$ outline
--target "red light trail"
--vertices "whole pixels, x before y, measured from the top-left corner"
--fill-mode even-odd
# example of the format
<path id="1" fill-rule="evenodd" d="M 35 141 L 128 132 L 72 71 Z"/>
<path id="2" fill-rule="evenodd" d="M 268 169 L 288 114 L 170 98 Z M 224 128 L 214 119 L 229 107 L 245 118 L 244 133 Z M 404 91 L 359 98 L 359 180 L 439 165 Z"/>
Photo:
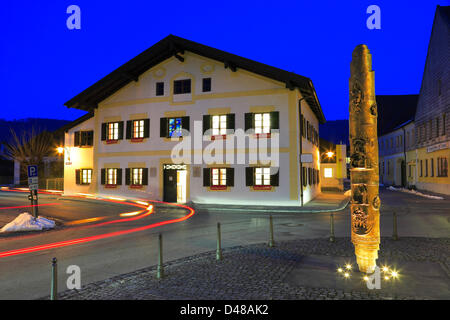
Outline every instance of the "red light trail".
<path id="1" fill-rule="evenodd" d="M 78 244 L 90 242 L 102 239 L 114 237 L 146 230 L 165 225 L 179 222 L 187 220 L 195 213 L 194 209 L 184 205 L 153 200 L 145 200 L 148 202 L 160 203 L 183 208 L 190 212 L 186 215 L 177 219 L 173 219 L 131 229 L 119 231 L 103 234 L 57 242 L 36 246 L 0 252 L 0 258 L 40 251 L 68 246 Z M 106 201 L 115 202 L 128 205 L 132 205 L 147 209 L 142 211 L 144 214 L 124 219 L 109 221 L 92 225 L 81 227 L 82 228 L 91 228 L 109 224 L 135 220 L 140 219 L 153 213 L 153 206 L 145 207 L 145 206 L 123 201 L 104 199 L 100 199 Z"/>

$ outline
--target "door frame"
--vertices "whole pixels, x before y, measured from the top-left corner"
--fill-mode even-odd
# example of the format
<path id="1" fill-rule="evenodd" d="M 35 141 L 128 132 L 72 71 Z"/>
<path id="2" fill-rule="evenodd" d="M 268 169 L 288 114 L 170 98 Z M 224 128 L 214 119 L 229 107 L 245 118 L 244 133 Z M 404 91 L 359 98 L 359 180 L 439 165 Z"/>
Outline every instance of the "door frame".
<path id="1" fill-rule="evenodd" d="M 173 162 L 171 158 L 160 158 L 159 161 L 159 195 L 161 200 L 165 199 L 164 198 L 164 166 L 167 165 L 178 165 L 174 163 Z M 179 165 L 184 165 L 187 173 L 186 176 L 186 202 L 190 202 L 190 164 L 182 163 Z"/>

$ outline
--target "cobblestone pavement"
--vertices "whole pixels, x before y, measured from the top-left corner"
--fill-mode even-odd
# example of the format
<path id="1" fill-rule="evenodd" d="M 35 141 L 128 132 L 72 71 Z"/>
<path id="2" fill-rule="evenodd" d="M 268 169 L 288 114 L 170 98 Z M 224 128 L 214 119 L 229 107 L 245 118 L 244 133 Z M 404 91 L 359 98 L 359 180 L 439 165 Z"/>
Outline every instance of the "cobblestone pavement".
<path id="1" fill-rule="evenodd" d="M 223 250 L 223 261 L 216 261 L 215 251 L 164 263 L 165 278 L 156 279 L 156 266 L 151 267 L 83 286 L 80 290 L 68 290 L 59 294 L 59 299 L 115 300 L 138 299 L 156 300 L 160 299 L 193 300 L 212 299 L 216 300 L 229 299 L 235 300 L 242 299 L 284 300 L 289 299 L 428 299 L 418 292 L 410 292 L 406 295 L 399 295 L 387 290 L 364 290 L 365 285 L 360 285 L 360 291 L 336 287 L 321 287 L 319 278 L 315 287 L 293 285 L 287 277 L 301 265 L 302 258 L 306 255 L 330 256 L 350 259 L 354 257 L 354 248 L 349 238 L 337 238 L 334 244 L 325 239 L 320 239 L 307 239 L 276 243 L 276 247 L 270 248 L 265 244 L 234 247 Z M 410 237 L 394 241 L 389 238 L 382 238 L 378 262 L 394 259 L 399 262 L 429 262 L 442 266 L 444 282 L 450 282 L 450 238 L 426 238 Z"/>

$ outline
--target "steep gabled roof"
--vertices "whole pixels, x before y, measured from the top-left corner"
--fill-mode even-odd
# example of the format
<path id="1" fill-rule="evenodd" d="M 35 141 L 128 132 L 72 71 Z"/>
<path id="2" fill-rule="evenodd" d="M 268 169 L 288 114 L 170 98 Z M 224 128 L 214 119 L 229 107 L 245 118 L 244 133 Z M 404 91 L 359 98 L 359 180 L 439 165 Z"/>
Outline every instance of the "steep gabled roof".
<path id="1" fill-rule="evenodd" d="M 410 120 L 414 120 L 419 94 L 411 94 L 409 95 L 376 95 L 376 100 L 378 108 L 378 136 L 380 136 L 390 132 L 400 125 L 405 123 Z"/>
<path id="2" fill-rule="evenodd" d="M 137 81 L 138 77 L 149 69 L 156 65 L 173 56 L 183 59 L 179 54 L 187 51 L 224 63 L 224 68 L 229 68 L 234 71 L 239 68 L 285 83 L 287 88 L 293 90 L 297 87 L 316 115 L 320 123 L 325 123 L 325 119 L 312 82 L 309 78 L 248 59 L 223 51 L 188 40 L 173 35 L 169 35 L 151 47 L 112 72 L 76 96 L 65 103 L 64 105 L 70 108 L 76 108 L 88 111 L 92 111 L 102 101 L 132 81 Z"/>

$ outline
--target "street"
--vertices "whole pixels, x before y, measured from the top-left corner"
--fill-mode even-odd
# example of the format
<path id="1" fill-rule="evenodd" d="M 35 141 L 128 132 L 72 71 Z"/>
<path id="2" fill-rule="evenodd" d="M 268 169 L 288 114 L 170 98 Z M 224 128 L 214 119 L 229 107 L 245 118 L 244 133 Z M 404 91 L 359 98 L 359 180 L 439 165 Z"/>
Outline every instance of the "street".
<path id="1" fill-rule="evenodd" d="M 163 236 L 164 261 L 169 261 L 216 249 L 216 224 L 220 221 L 222 228 L 222 247 L 229 247 L 267 242 L 269 238 L 269 212 L 237 212 L 214 210 L 199 210 L 185 220 L 163 225 L 157 225 L 165 221 L 182 219 L 190 213 L 187 209 L 155 203 L 152 214 L 136 215 L 134 220 L 112 223 L 102 223 L 118 219 L 121 213 L 131 212 L 142 209 L 120 203 L 78 199 L 69 200 L 53 195 L 42 195 L 39 203 L 59 203 L 40 207 L 40 214 L 64 222 L 103 217 L 98 226 L 88 227 L 84 225 L 69 227 L 61 227 L 56 230 L 42 233 L 16 237 L 0 237 L 0 299 L 34 299 L 49 295 L 50 288 L 51 258 L 57 257 L 59 274 L 58 291 L 66 290 L 66 268 L 72 264 L 81 267 L 81 279 L 82 285 L 157 264 L 157 237 L 160 232 Z M 392 235 L 392 212 L 397 212 L 399 237 L 448 237 L 450 233 L 450 199 L 434 200 L 381 188 L 381 237 L 388 237 Z M 302 239 L 325 238 L 329 236 L 329 213 L 281 213 L 271 212 L 274 223 L 275 241 Z M 132 230 L 141 230 L 101 239 L 38 251 L 1 257 L 3 252 L 58 242 Z M 351 234 L 348 208 L 335 213 L 335 237 L 347 237 Z M 20 206 L 29 204 L 25 193 L 2 192 L 0 194 L 0 207 Z M 15 209 L 16 214 L 27 208 L 0 210 L 0 217 Z M 6 222 L 0 219 L 0 228 Z"/>

